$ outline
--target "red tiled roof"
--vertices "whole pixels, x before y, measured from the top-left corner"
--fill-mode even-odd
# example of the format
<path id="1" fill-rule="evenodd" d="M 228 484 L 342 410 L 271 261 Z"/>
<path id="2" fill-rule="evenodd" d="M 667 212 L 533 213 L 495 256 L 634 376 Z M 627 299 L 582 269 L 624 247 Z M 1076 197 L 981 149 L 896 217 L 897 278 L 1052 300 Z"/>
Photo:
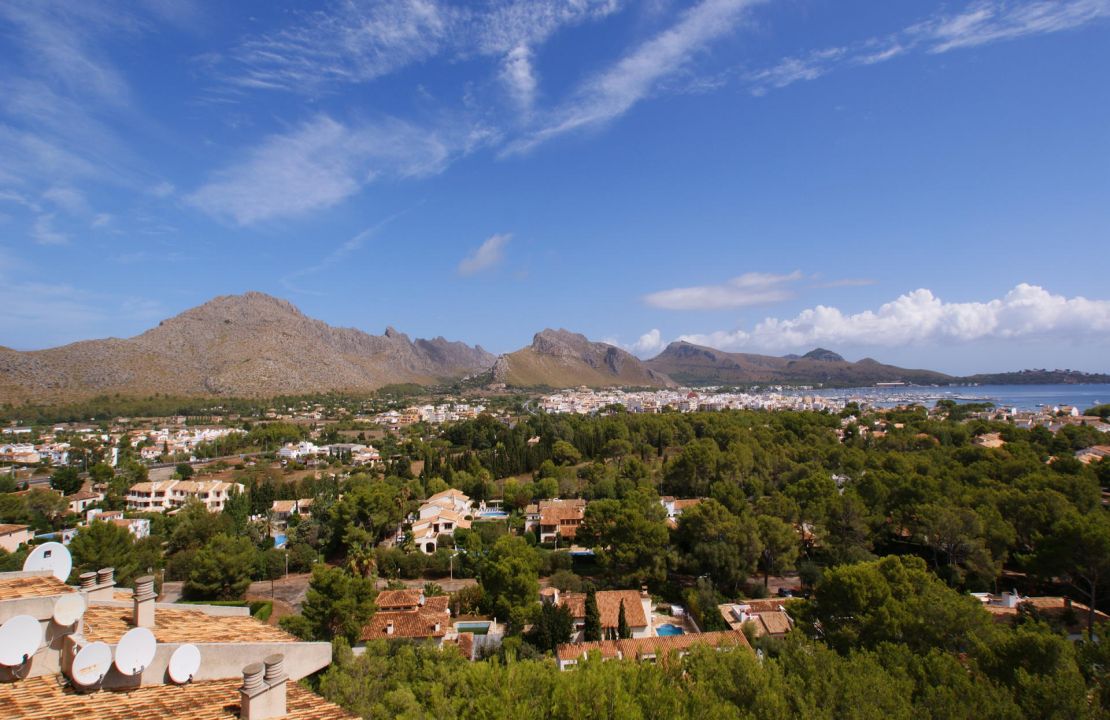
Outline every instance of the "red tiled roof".
<path id="1" fill-rule="evenodd" d="M 602 628 L 617 628 L 619 621 L 619 612 L 621 601 L 624 600 L 626 619 L 630 627 L 643 627 L 647 625 L 647 620 L 639 592 L 634 590 L 616 590 L 612 591 L 597 591 L 596 596 Z M 560 603 L 567 606 L 576 620 L 581 620 L 585 618 L 585 611 L 586 593 L 566 593 L 560 596 Z"/>
<path id="2" fill-rule="evenodd" d="M 423 592 L 419 589 L 402 589 L 400 590 L 384 590 L 379 593 L 375 602 L 379 609 L 386 610 L 401 608 L 411 608 L 419 606 Z"/>

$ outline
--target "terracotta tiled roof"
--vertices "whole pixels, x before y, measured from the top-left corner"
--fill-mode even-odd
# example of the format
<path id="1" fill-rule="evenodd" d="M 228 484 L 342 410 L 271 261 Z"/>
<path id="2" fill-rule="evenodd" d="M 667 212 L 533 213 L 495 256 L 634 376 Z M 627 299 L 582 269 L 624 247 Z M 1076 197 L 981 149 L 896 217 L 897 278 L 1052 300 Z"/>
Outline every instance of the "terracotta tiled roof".
<path id="1" fill-rule="evenodd" d="M 596 596 L 602 628 L 613 628 L 618 627 L 620 603 L 624 600 L 626 619 L 630 627 L 643 627 L 647 625 L 647 619 L 644 613 L 640 592 L 633 590 L 618 590 L 614 591 L 597 591 Z M 585 609 L 586 593 L 564 593 L 560 599 L 560 604 L 567 605 L 573 617 L 580 620 L 585 618 Z"/>
<path id="2" fill-rule="evenodd" d="M 0 600 L 6 600 L 35 597 L 46 597 L 75 592 L 76 589 L 67 585 L 52 575 L 44 575 L 42 576 L 18 577 L 0 577 Z"/>
<path id="3" fill-rule="evenodd" d="M 780 611 L 775 612 L 766 612 L 758 613 L 757 616 L 763 625 L 765 630 L 768 635 L 784 635 L 789 632 L 792 627 L 788 616 Z"/>
<path id="4" fill-rule="evenodd" d="M 40 677 L 0 684 L 0 703 L 4 716 L 29 720 L 88 720 L 106 718 L 137 720 L 162 720 L 166 718 L 188 718 L 194 720 L 226 720 L 239 717 L 240 711 L 238 689 L 242 682 L 238 679 L 192 683 L 184 686 L 168 685 L 149 686 L 125 691 L 101 691 L 82 695 L 60 682 L 60 675 Z M 287 720 L 354 720 L 355 716 L 294 682 L 287 682 Z"/>
<path id="5" fill-rule="evenodd" d="M 410 608 L 417 607 L 420 603 L 421 598 L 423 594 L 420 589 L 404 589 L 400 590 L 385 590 L 379 593 L 375 602 L 377 606 L 380 610 L 388 610 L 400 608 Z"/>
<path id="6" fill-rule="evenodd" d="M 439 638 L 445 636 L 450 622 L 450 613 L 423 609 L 415 611 L 377 612 L 362 630 L 361 639 L 365 640 L 397 638 Z M 393 623 L 393 633 L 388 633 L 389 623 Z M 440 627 L 436 629 L 437 622 Z"/>
<path id="7" fill-rule="evenodd" d="M 688 499 L 677 499 L 674 501 L 675 511 L 681 511 L 694 506 L 701 502 L 701 498 L 690 498 Z"/>
<path id="8" fill-rule="evenodd" d="M 165 643 L 228 643 L 295 642 L 296 638 L 275 627 L 260 622 L 249 616 L 210 616 L 198 610 L 183 610 L 158 607 L 155 612 L 155 626 L 152 630 L 158 641 Z M 133 627 L 131 620 L 133 613 L 131 608 L 114 606 L 94 605 L 86 610 L 84 617 L 84 634 L 89 641 L 101 641 L 112 644 Z"/>
<path id="9" fill-rule="evenodd" d="M 584 517 L 586 502 L 581 499 L 572 499 L 568 500 L 555 500 L 541 502 L 539 506 L 540 525 L 558 525 L 566 521 L 581 521 Z"/>
<path id="10" fill-rule="evenodd" d="M 450 600 L 449 596 L 445 595 L 438 595 L 440 596 L 427 597 L 425 600 L 425 610 L 431 612 L 448 612 Z"/>
<path id="11" fill-rule="evenodd" d="M 753 613 L 758 613 L 781 610 L 791 598 L 765 598 L 763 599 L 754 599 L 744 600 L 737 604 L 748 605 Z"/>
<path id="12" fill-rule="evenodd" d="M 8 534 L 28 529 L 29 526 L 17 524 L 0 524 L 0 535 Z"/>
<path id="13" fill-rule="evenodd" d="M 562 661 L 579 659 L 588 653 L 599 652 L 602 657 L 630 659 L 639 659 L 646 656 L 660 657 L 675 651 L 685 651 L 696 645 L 708 645 L 713 647 L 730 646 L 750 647 L 744 635 L 735 631 L 722 631 L 697 634 L 617 640 L 559 645 L 557 649 L 557 657 Z"/>

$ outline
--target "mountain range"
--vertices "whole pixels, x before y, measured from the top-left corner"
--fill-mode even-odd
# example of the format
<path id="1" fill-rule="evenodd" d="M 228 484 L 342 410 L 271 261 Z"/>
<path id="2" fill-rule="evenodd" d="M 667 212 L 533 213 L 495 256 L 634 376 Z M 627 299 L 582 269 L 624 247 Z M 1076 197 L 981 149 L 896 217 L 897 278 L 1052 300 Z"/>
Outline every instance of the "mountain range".
<path id="1" fill-rule="evenodd" d="M 135 337 L 83 341 L 47 350 L 21 351 L 0 347 L 0 402 L 73 400 L 112 394 L 132 396 L 169 395 L 259 397 L 332 391 L 365 392 L 398 382 L 432 385 L 469 378 L 472 382 L 522 387 L 625 386 L 669 387 L 677 385 L 816 384 L 846 386 L 891 382 L 922 384 L 958 383 L 1110 382 L 1110 376 L 1065 371 L 1029 371 L 958 378 L 928 370 L 901 368 L 866 359 L 851 363 L 833 351 L 819 348 L 802 355 L 772 356 L 726 352 L 682 341 L 671 343 L 660 355 L 645 361 L 620 348 L 565 330 L 544 330 L 536 334 L 530 346 L 497 357 L 478 346 L 438 338 L 413 340 L 391 327 L 378 336 L 355 329 L 334 327 L 306 316 L 289 302 L 254 291 L 242 295 L 222 296 L 180 314 Z"/>

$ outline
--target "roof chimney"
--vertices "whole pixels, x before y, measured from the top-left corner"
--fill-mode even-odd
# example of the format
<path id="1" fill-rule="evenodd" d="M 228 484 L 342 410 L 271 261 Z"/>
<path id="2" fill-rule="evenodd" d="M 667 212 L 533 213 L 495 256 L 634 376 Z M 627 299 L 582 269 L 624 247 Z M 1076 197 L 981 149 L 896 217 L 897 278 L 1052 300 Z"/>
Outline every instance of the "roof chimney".
<path id="1" fill-rule="evenodd" d="M 156 595 L 154 591 L 154 576 L 145 576 L 137 579 L 133 597 L 133 626 L 138 627 L 155 628 L 155 607 Z"/>
<path id="2" fill-rule="evenodd" d="M 87 592 L 94 590 L 97 585 L 97 573 L 91 571 L 80 574 L 80 589 Z"/>
<path id="3" fill-rule="evenodd" d="M 114 568 L 109 567 L 99 569 L 95 574 L 95 585 L 88 590 L 90 599 L 103 600 L 109 600 L 113 599 L 115 583 L 114 578 Z M 84 588 L 85 577 L 82 575 L 82 587 Z"/>
<path id="4" fill-rule="evenodd" d="M 394 622 L 391 620 L 387 622 L 386 629 L 386 633 L 391 636 L 394 632 Z"/>
<path id="5" fill-rule="evenodd" d="M 284 671 L 284 654 L 274 654 L 264 658 L 263 663 L 254 663 L 245 667 L 243 671 L 243 686 L 239 689 L 240 699 L 240 716 L 242 720 L 265 720 L 284 717 L 287 713 L 287 686 L 288 676 Z"/>

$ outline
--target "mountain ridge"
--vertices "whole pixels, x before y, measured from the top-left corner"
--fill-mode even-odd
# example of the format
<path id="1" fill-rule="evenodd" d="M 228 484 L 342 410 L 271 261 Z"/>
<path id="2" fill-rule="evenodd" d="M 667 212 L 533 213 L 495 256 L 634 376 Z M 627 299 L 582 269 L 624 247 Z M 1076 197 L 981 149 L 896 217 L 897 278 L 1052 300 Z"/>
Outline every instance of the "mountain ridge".
<path id="1" fill-rule="evenodd" d="M 307 316 L 287 301 L 254 291 L 238 295 L 223 295 L 173 316 L 135 337 L 80 341 L 52 349 L 30 351 L 0 350 L 0 399 L 10 400 L 30 398 L 72 399 L 107 393 L 258 396 L 335 390 L 368 391 L 389 384 L 410 382 L 426 384 L 480 372 L 491 366 L 496 358 L 481 348 L 439 338 L 415 341 L 390 326 L 381 337 L 352 328 L 335 327 Z"/>

